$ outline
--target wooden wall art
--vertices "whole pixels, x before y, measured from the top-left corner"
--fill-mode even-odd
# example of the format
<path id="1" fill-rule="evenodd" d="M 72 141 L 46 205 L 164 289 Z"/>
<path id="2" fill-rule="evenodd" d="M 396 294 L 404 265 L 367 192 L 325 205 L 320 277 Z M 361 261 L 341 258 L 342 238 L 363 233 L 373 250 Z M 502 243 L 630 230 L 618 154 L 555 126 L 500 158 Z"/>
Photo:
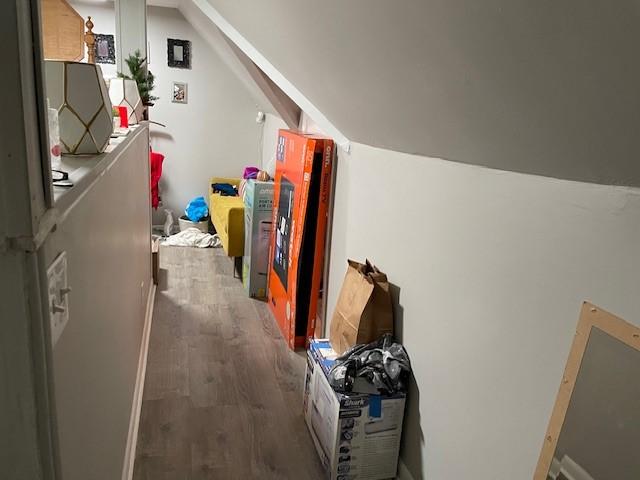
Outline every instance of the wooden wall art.
<path id="1" fill-rule="evenodd" d="M 75 61 L 81 61 L 84 57 L 84 19 L 64 0 L 42 0 L 41 8 L 42 20 L 43 42 L 44 55 L 45 59 Z"/>

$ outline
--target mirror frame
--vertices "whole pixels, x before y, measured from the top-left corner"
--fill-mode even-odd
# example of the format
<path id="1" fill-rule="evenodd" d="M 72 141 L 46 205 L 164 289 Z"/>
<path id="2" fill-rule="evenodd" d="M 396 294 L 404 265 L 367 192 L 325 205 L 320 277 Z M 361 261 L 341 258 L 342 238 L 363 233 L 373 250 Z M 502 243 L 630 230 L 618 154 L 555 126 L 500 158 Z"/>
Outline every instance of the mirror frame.
<path id="1" fill-rule="evenodd" d="M 100 64 L 116 64 L 115 48 L 115 44 L 114 35 L 110 34 L 95 34 L 95 63 Z M 98 54 L 98 42 L 106 42 L 107 46 L 107 55 L 102 56 Z"/>
<path id="2" fill-rule="evenodd" d="M 167 41 L 167 62 L 168 66 L 174 68 L 191 69 L 191 42 L 188 40 L 182 40 L 178 39 L 168 38 Z M 183 49 L 183 60 L 179 61 L 174 58 L 174 47 L 181 46 Z"/>
<path id="3" fill-rule="evenodd" d="M 534 475 L 533 480 L 546 480 L 561 431 L 570 402 L 585 351 L 592 329 L 597 328 L 636 350 L 640 351 L 640 329 L 624 320 L 588 302 L 584 302 L 581 311 L 579 322 L 552 413 Z"/>

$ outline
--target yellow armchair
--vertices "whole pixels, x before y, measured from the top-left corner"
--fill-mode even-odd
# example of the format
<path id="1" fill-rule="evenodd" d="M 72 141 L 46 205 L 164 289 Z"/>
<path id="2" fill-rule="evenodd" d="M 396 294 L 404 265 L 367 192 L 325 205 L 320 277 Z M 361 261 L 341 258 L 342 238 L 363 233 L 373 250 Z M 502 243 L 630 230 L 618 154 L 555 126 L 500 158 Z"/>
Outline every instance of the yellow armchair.
<path id="1" fill-rule="evenodd" d="M 223 249 L 228 256 L 235 257 L 241 257 L 244 252 L 244 205 L 242 197 L 223 196 L 218 193 L 213 193 L 212 183 L 227 183 L 239 187 L 241 179 L 237 178 L 211 177 L 209 184 L 209 207 L 211 220 L 220 238 Z"/>

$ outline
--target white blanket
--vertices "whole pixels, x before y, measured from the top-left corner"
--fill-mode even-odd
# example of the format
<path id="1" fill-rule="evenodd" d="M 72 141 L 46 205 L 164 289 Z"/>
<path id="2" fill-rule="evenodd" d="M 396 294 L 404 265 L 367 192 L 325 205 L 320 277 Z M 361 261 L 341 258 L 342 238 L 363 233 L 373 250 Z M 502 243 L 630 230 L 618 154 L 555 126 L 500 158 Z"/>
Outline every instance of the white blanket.
<path id="1" fill-rule="evenodd" d="M 196 228 L 190 228 L 168 237 L 163 243 L 163 245 L 172 246 L 197 247 L 199 248 L 218 247 L 222 246 L 218 234 L 213 235 L 202 232 Z"/>

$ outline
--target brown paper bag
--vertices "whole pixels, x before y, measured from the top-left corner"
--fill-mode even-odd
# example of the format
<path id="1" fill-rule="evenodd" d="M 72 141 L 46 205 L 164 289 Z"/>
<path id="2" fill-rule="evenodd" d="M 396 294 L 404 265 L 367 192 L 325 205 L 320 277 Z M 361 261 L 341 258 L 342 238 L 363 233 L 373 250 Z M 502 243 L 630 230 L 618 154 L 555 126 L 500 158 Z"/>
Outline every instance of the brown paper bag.
<path id="1" fill-rule="evenodd" d="M 337 353 L 341 354 L 355 344 L 366 343 L 376 340 L 383 334 L 388 333 L 393 334 L 393 315 L 392 304 L 387 276 L 368 261 L 364 264 L 348 259 L 348 267 L 330 325 L 330 340 L 332 347 Z"/>

